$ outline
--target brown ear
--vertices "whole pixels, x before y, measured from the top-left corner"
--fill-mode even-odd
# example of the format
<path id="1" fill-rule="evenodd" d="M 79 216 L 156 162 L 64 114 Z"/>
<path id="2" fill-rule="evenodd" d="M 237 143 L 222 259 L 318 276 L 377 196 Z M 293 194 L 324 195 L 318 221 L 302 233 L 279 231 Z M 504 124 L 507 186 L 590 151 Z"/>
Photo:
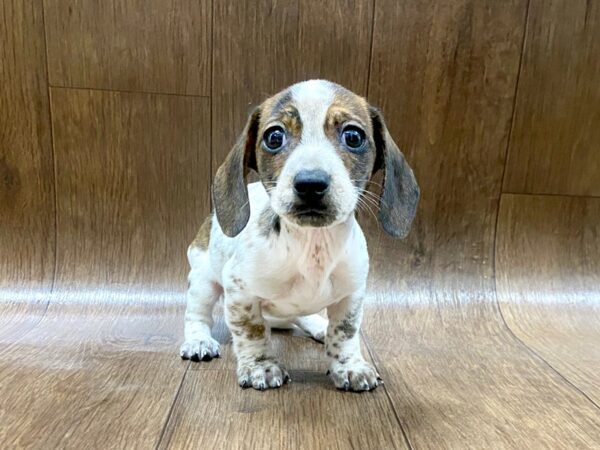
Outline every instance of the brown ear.
<path id="1" fill-rule="evenodd" d="M 419 188 L 412 170 L 406 161 L 403 155 L 389 133 L 379 109 L 371 107 L 370 111 L 377 154 L 373 174 L 382 168 L 384 172 L 383 187 L 380 202 L 379 219 L 385 231 L 392 236 L 403 238 L 407 236 L 416 213 L 420 194 Z"/>
<path id="2" fill-rule="evenodd" d="M 246 176 L 250 168 L 256 170 L 255 150 L 260 113 L 260 109 L 256 108 L 250 115 L 243 131 L 236 143 L 217 172 L 213 181 L 212 192 L 213 203 L 218 222 L 225 235 L 232 237 L 237 235 L 245 228 L 250 216 L 250 208 L 246 180 Z"/>

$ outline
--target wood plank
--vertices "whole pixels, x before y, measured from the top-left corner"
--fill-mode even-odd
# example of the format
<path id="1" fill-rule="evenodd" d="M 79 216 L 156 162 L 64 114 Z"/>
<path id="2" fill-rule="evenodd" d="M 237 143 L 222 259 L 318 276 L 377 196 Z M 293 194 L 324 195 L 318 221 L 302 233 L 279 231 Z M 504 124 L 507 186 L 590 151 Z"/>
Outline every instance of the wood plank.
<path id="1" fill-rule="evenodd" d="M 450 2 L 401 2 L 377 1 L 370 98 L 382 107 L 391 131 L 415 170 L 423 192 L 416 225 L 406 242 L 394 241 L 366 221 L 370 233 L 372 298 L 365 312 L 365 333 L 408 439 L 415 448 L 592 448 L 600 439 L 600 410 L 524 347 L 506 329 L 497 310 L 493 276 L 494 228 L 527 5 L 525 1 L 497 2 L 454 1 Z"/>
<path id="2" fill-rule="evenodd" d="M 254 2 L 242 2 L 227 0 L 214 2 L 213 97 L 213 170 L 217 169 L 235 141 L 237 135 L 243 128 L 252 105 L 256 105 L 266 98 L 293 83 L 312 78 L 325 78 L 339 83 L 358 93 L 366 94 L 370 48 L 372 16 L 372 3 L 356 0 L 261 0 Z"/>
<path id="3" fill-rule="evenodd" d="M 397 299 L 411 295 L 398 289 L 385 296 L 378 296 L 365 318 L 365 333 L 372 345 L 378 367 L 407 436 L 414 448 L 545 448 L 562 449 L 577 448 L 594 449 L 600 441 L 600 410 L 584 396 L 509 335 L 488 310 L 493 306 L 493 294 L 451 316 L 446 309 L 425 304 L 400 307 L 392 305 Z"/>
<path id="4" fill-rule="evenodd" d="M 59 244 L 57 258 L 57 287 L 64 289 L 72 283 L 78 288 L 100 286 L 104 289 L 129 290 L 142 289 L 149 292 L 153 289 L 180 290 L 184 289 L 188 268 L 185 251 L 209 210 L 209 185 L 210 151 L 208 99 L 185 97 L 52 88 L 51 92 L 54 115 L 54 134 L 56 145 Z"/>
<path id="5" fill-rule="evenodd" d="M 47 312 L 40 324 L 0 355 L 0 441 L 5 448 L 147 448 L 156 445 L 187 366 L 176 354 L 183 335 L 183 292 L 186 272 L 185 249 L 208 210 L 208 182 L 210 163 L 208 129 L 209 100 L 201 98 L 79 90 L 53 89 L 51 93 L 56 151 L 59 237 L 56 287 Z"/>
<path id="6" fill-rule="evenodd" d="M 591 1 L 579 0 L 532 0 L 516 108 L 514 129 L 512 134 L 504 188 L 504 192 L 523 193 L 543 193 L 600 196 L 600 126 L 600 58 L 600 3 Z"/>
<path id="7" fill-rule="evenodd" d="M 492 269 L 494 228 L 512 107 L 512 93 L 515 87 L 526 6 L 526 1 L 516 0 L 500 5 L 496 2 L 453 1 L 401 2 L 383 0 L 377 3 L 370 92 L 368 98 L 382 109 L 391 133 L 414 170 L 421 189 L 421 199 L 415 223 L 407 241 L 391 241 L 380 232 L 371 233 L 370 247 L 374 254 L 389 250 L 402 256 L 398 264 L 389 265 L 389 259 L 374 260 L 373 271 L 383 285 L 373 284 L 376 293 L 384 294 L 399 285 L 394 279 L 400 273 L 406 274 L 403 290 L 410 290 L 410 298 L 425 304 L 441 301 L 451 314 L 464 303 L 481 300 L 493 290 Z M 431 300 L 432 294 L 440 300 Z"/>
<path id="8" fill-rule="evenodd" d="M 503 195 L 498 228 L 496 262 L 498 293 L 502 312 L 509 326 L 519 338 L 532 348 L 569 380 L 600 405 L 600 263 L 600 199 L 582 198 L 511 195 Z"/>
<path id="9" fill-rule="evenodd" d="M 236 366 L 230 336 L 223 319 L 222 304 L 218 304 L 215 312 L 216 322 L 212 335 L 221 343 L 221 357 L 208 362 L 191 363 L 166 426 L 160 448 L 288 448 L 364 448 L 369 442 L 377 448 L 406 448 L 400 427 L 383 389 L 363 395 L 337 392 L 326 374 L 328 362 L 323 345 L 314 341 L 298 330 L 273 330 L 271 342 L 272 351 L 282 359 L 289 371 L 293 382 L 276 391 L 258 392 L 251 389 L 243 390 L 238 386 L 235 371 Z M 368 358 L 369 351 L 361 341 L 363 354 Z"/>
<path id="10" fill-rule="evenodd" d="M 413 296 L 421 297 L 427 302 L 432 290 L 446 302 L 451 303 L 480 299 L 491 290 L 491 264 L 493 252 L 493 235 L 511 115 L 527 1 L 513 0 L 501 5 L 493 1 L 477 2 L 470 0 L 451 1 L 397 2 L 393 0 L 377 1 L 369 100 L 382 109 L 391 133 L 415 172 L 422 194 L 416 222 L 406 243 L 386 241 L 386 245 L 412 253 L 411 261 L 405 266 Z M 402 268 L 392 266 L 374 268 L 392 275 Z M 371 247 L 381 248 L 376 236 L 371 242 Z"/>
<path id="11" fill-rule="evenodd" d="M 291 371 L 293 382 L 280 389 L 261 392 L 250 389 L 241 391 L 237 384 L 234 371 L 206 371 L 188 371 L 184 384 L 176 402 L 160 448 L 279 449 L 361 449 L 365 448 L 384 449 L 407 448 L 401 431 L 383 389 L 361 394 L 338 392 L 323 373 L 299 371 Z"/>
<path id="12" fill-rule="evenodd" d="M 0 411 L 0 442 L 3 448 L 104 448 L 149 448 L 155 446 L 186 367 L 176 354 L 178 342 L 181 338 L 180 326 L 183 308 L 173 302 L 172 294 L 162 295 L 155 293 L 128 297 L 127 301 L 117 301 L 109 290 L 103 290 L 95 298 L 81 293 L 77 299 L 73 293 L 55 295 L 47 313 L 39 325 L 13 345 L 10 352 L 0 354 L 0 393 L 2 400 Z"/>
<path id="13" fill-rule="evenodd" d="M 51 85 L 61 86 L 202 95 L 210 95 L 211 15 L 211 2 L 207 0 L 108 0 L 99 2 L 92 0 L 71 0 L 65 1 L 45 0 L 46 30 L 48 39 L 49 75 Z"/>
<path id="14" fill-rule="evenodd" d="M 25 2 L 11 0 L 2 3 L 0 7 L 0 121 L 0 240 L 0 349 L 6 348 L 13 339 L 25 333 L 38 322 L 45 306 L 41 296 L 50 290 L 54 271 L 55 223 L 52 154 L 46 72 L 42 6 L 41 1 Z"/>

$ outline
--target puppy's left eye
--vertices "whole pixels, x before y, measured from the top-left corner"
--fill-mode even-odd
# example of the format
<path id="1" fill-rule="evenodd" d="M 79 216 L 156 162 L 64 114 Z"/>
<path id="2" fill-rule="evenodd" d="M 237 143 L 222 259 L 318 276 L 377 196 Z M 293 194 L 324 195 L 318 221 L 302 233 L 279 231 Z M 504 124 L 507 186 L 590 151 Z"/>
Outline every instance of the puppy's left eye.
<path id="1" fill-rule="evenodd" d="M 364 131 L 356 126 L 350 125 L 343 129 L 341 138 L 344 145 L 350 149 L 354 151 L 361 150 L 364 145 L 366 140 Z"/>

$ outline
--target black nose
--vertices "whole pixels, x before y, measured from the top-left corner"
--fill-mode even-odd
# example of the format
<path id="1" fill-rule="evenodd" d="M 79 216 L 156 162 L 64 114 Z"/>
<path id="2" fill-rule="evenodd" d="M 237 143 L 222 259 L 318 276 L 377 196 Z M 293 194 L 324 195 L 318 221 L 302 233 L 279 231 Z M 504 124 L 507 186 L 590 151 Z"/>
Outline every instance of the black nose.
<path id="1" fill-rule="evenodd" d="M 294 177 L 294 190 L 300 199 L 308 203 L 322 200 L 329 188 L 331 176 L 323 170 L 302 170 Z"/>

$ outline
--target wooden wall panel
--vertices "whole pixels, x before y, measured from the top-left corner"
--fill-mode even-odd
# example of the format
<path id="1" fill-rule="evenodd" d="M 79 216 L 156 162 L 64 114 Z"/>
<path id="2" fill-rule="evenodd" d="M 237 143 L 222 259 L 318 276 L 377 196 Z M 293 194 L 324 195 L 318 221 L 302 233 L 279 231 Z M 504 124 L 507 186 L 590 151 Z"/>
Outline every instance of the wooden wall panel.
<path id="1" fill-rule="evenodd" d="M 210 0 L 85 0 L 45 0 L 46 28 L 48 40 L 50 85 L 201 95 L 209 95 L 211 42 Z"/>
<path id="2" fill-rule="evenodd" d="M 526 193 L 541 193 L 600 196 L 600 57 L 600 3 L 586 0 L 531 0 L 530 12 L 519 86 L 514 127 L 511 140 L 504 187 L 505 192 Z"/>
<path id="3" fill-rule="evenodd" d="M 107 288 L 182 289 L 187 271 L 186 249 L 209 210 L 210 143 L 209 134 L 209 100 L 203 98 L 52 88 L 51 94 L 54 117 L 54 131 L 57 173 L 58 223 L 57 288 L 72 285 L 77 287 L 96 286 Z"/>
<path id="4" fill-rule="evenodd" d="M 52 280 L 54 268 L 54 202 L 52 153 L 44 46 L 42 6 L 40 2 L 11 1 L 2 2 L 0 10 L 0 231 L 0 303 L 6 288 L 48 288 Z"/>
<path id="5" fill-rule="evenodd" d="M 600 405 L 600 199 L 545 196 L 503 195 L 498 228 L 496 259 L 497 283 L 501 309 L 508 324 L 518 337 L 537 352 L 570 381 Z"/>
<path id="6" fill-rule="evenodd" d="M 24 2 L 17 0 L 7 0 L 0 7 L 0 353 L 10 348 L 13 341 L 26 333 L 38 323 L 45 310 L 46 295 L 51 290 L 55 260 L 55 220 L 52 152 L 46 72 L 42 6 L 41 1 Z"/>
<path id="7" fill-rule="evenodd" d="M 372 294 L 365 311 L 364 331 L 385 382 L 385 386 L 413 448 L 489 448 L 584 447 L 600 439 L 596 407 L 529 351 L 503 325 L 496 306 L 493 273 L 494 231 L 526 14 L 526 1 L 437 1 L 417 2 L 377 0 L 376 6 L 373 57 L 369 99 L 382 108 L 391 132 L 413 166 L 422 189 L 422 200 L 415 228 L 406 242 L 395 241 L 370 226 L 371 269 L 370 290 Z"/>
<path id="8" fill-rule="evenodd" d="M 183 292 L 187 268 L 185 251 L 208 210 L 208 187 L 210 171 L 209 99 L 177 96 L 52 88 L 51 93 L 56 160 L 58 209 L 57 278 L 48 308 L 39 324 L 0 352 L 0 442 L 7 448 L 155 448 L 188 364 L 179 358 L 176 351 L 183 335 Z"/>
<path id="9" fill-rule="evenodd" d="M 214 2 L 214 22 L 213 113 L 213 171 L 217 168 L 233 144 L 237 133 L 241 132 L 252 105 L 256 105 L 269 96 L 295 82 L 313 78 L 325 78 L 339 83 L 359 93 L 366 94 L 371 35 L 372 13 L 371 2 L 356 0 L 327 0 L 322 2 L 313 0 L 261 0 L 254 2 L 242 2 L 227 0 Z"/>
<path id="10" fill-rule="evenodd" d="M 491 270 L 493 234 L 499 197 L 525 20 L 526 0 L 514 0 L 500 4 L 493 1 L 407 1 L 383 0 L 377 2 L 369 100 L 382 109 L 391 133 L 411 164 L 421 187 L 422 196 L 415 226 L 406 243 L 385 239 L 385 248 L 403 255 L 397 266 L 375 265 L 374 270 L 380 278 L 395 281 L 399 270 L 405 273 L 411 297 L 418 297 L 428 304 L 432 295 L 447 302 L 478 300 L 486 296 L 492 287 Z M 387 286 L 373 286 L 383 291 Z"/>

